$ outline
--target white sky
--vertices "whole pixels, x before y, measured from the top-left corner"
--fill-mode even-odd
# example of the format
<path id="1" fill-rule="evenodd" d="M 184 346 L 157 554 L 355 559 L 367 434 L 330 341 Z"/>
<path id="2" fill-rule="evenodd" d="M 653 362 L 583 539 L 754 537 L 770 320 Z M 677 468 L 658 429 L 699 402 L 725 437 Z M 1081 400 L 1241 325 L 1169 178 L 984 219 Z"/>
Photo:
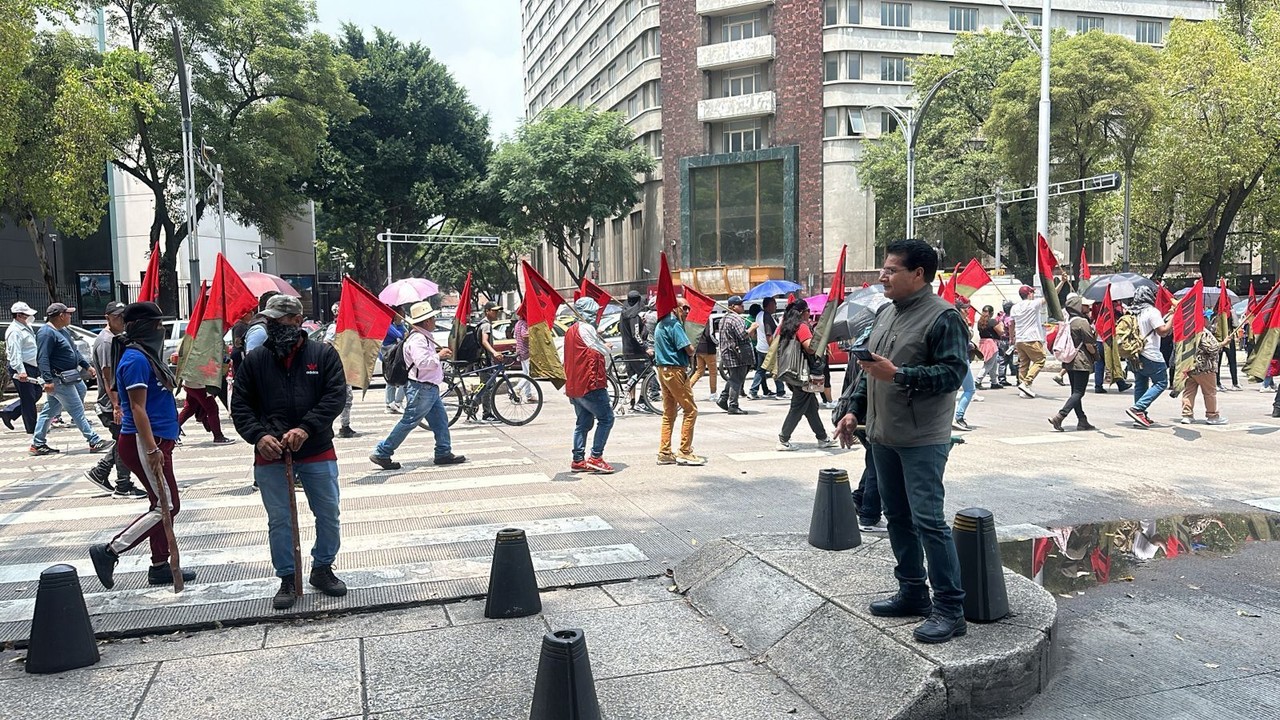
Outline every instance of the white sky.
<path id="1" fill-rule="evenodd" d="M 321 30 L 336 35 L 342 22 L 350 22 L 365 29 L 367 37 L 371 37 L 373 27 L 379 27 L 407 43 L 417 41 L 429 48 L 436 59 L 444 63 L 469 94 L 471 101 L 489 115 L 491 136 L 494 140 L 512 133 L 523 116 L 523 92 L 521 58 L 520 12 L 517 0 L 332 0 L 316 0 Z"/>

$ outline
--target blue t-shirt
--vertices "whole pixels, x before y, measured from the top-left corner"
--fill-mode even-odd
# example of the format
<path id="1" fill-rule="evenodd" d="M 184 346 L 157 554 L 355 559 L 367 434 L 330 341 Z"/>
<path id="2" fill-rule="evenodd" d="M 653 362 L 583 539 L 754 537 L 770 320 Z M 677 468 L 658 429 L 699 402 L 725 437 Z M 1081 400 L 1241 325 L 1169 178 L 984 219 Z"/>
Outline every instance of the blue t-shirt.
<path id="1" fill-rule="evenodd" d="M 655 364 L 663 366 L 680 366 L 687 367 L 690 359 L 685 349 L 691 344 L 684 329 L 682 322 L 673 315 L 667 316 L 658 322 L 656 328 L 654 336 L 654 350 Z"/>
<path id="2" fill-rule="evenodd" d="M 174 397 L 160 382 L 145 355 L 135 348 L 128 348 L 124 352 L 116 369 L 116 386 L 120 394 L 122 413 L 121 433 L 136 434 L 137 430 L 133 418 L 132 408 L 128 398 L 128 390 L 143 387 L 147 388 L 146 409 L 154 437 L 161 439 L 177 440 L 179 436 L 178 414 Z"/>

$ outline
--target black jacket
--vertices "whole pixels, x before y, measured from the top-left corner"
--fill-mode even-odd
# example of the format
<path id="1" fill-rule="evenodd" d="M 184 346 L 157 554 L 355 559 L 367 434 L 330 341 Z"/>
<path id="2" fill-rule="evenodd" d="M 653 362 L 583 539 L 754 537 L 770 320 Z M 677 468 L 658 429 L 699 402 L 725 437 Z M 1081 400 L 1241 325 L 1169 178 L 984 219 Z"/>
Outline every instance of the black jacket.
<path id="1" fill-rule="evenodd" d="M 247 354 L 236 372 L 231 405 L 231 415 L 237 433 L 247 442 L 254 445 L 265 435 L 280 437 L 295 427 L 305 430 L 310 437 L 294 455 L 300 459 L 323 453 L 332 448 L 332 424 L 344 407 L 346 399 L 346 379 L 339 355 L 332 346 L 306 339 L 296 351 L 288 368 L 264 346 L 256 348 Z"/>

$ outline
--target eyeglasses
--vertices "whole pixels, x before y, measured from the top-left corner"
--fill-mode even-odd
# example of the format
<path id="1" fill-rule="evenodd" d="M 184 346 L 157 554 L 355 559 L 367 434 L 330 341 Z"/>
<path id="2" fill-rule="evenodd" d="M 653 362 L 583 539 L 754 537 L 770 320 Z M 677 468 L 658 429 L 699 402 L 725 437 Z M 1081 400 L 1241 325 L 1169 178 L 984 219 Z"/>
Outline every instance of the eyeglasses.
<path id="1" fill-rule="evenodd" d="M 881 277 L 892 276 L 899 272 L 908 271 L 908 269 L 904 267 L 883 267 L 880 271 L 879 276 Z"/>

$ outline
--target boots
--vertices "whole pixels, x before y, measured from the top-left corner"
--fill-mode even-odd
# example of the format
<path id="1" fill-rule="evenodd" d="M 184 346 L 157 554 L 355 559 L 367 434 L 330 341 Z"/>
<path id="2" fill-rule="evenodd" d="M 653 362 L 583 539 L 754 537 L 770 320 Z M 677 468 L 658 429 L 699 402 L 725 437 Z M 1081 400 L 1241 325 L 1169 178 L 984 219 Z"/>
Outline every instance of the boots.
<path id="1" fill-rule="evenodd" d="M 1065 432 L 1062 424 L 1066 416 L 1065 414 L 1059 413 L 1048 418 L 1049 424 L 1058 432 Z"/>

